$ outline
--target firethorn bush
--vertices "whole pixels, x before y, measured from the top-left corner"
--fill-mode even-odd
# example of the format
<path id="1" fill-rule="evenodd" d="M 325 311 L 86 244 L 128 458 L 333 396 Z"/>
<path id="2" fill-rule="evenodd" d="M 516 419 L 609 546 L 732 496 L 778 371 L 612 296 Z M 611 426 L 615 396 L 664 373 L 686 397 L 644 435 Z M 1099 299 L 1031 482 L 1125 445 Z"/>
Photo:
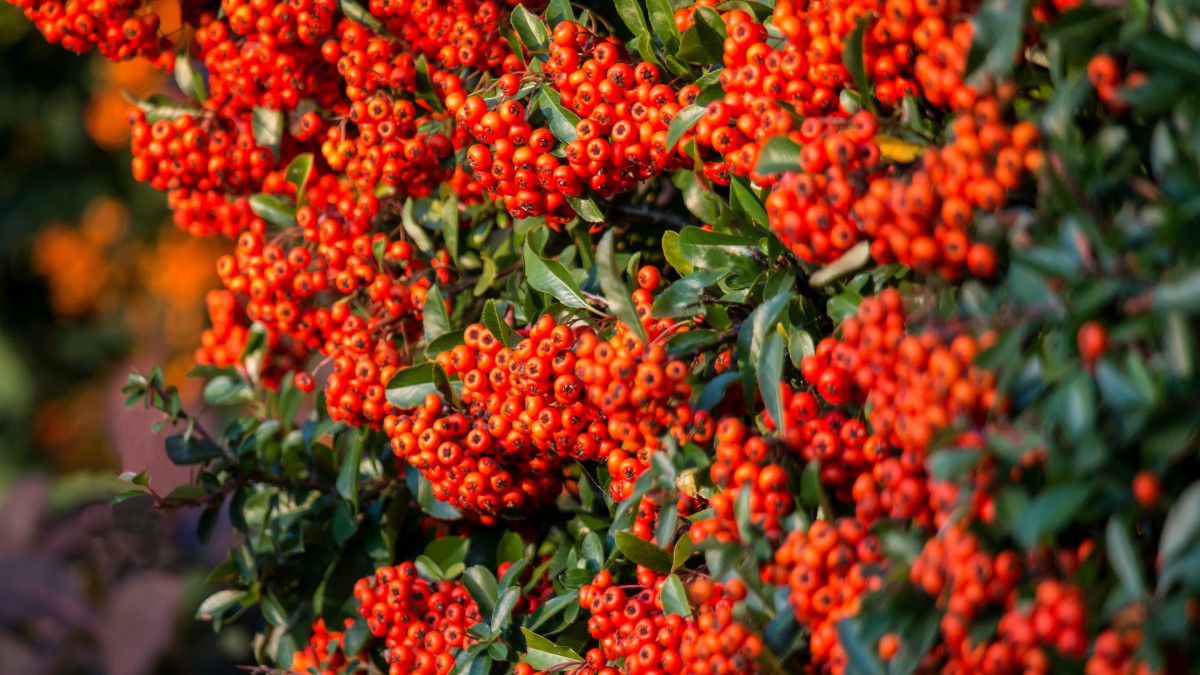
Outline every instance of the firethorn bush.
<path id="1" fill-rule="evenodd" d="M 242 537 L 209 578 L 218 589 L 198 611 L 218 629 L 248 611 L 258 616 L 257 659 L 296 673 L 1088 673 L 1180 673 L 1200 671 L 1200 456 L 1197 317 L 1200 313 L 1200 16 L 1188 2 L 1118 3 L 1077 0 L 697 0 L 520 3 L 514 0 L 230 0 L 184 3 L 185 29 L 165 36 L 142 1 L 13 0 L 52 42 L 116 59 L 143 58 L 174 74 L 174 89 L 130 104 L 133 177 L 163 191 L 182 230 L 228 240 L 194 358 L 208 410 L 189 411 L 159 371 L 129 376 L 128 400 L 162 410 L 168 457 L 195 468 L 195 481 L 160 495 L 142 473 L 129 479 L 161 508 L 202 507 L 201 534 L 227 515 Z"/>

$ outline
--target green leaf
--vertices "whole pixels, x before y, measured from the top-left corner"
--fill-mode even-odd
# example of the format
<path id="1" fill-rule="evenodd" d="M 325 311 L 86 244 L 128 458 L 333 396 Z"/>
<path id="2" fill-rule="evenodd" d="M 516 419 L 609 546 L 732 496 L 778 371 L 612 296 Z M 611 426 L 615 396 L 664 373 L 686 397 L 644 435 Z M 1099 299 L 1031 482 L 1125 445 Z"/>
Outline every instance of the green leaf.
<path id="1" fill-rule="evenodd" d="M 285 125 L 285 117 L 282 111 L 261 107 L 256 107 L 252 109 L 251 122 L 251 128 L 253 137 L 258 146 L 269 149 L 274 157 L 278 159 L 280 155 L 280 146 Z"/>
<path id="2" fill-rule="evenodd" d="M 684 255 L 680 246 L 680 236 L 678 232 L 672 231 L 663 232 L 662 241 L 662 249 L 668 264 L 681 275 L 688 275 L 692 274 L 694 270 L 693 266 Z"/>
<path id="3" fill-rule="evenodd" d="M 675 544 L 672 554 L 672 571 L 682 568 L 696 551 L 696 549 L 690 534 L 684 533 Z"/>
<path id="4" fill-rule="evenodd" d="M 614 249 L 612 230 L 607 230 L 597 246 L 596 261 L 599 280 L 611 310 L 644 344 L 649 343 L 644 327 L 633 303 L 631 295 L 624 282 L 621 270 L 618 266 Z"/>
<path id="5" fill-rule="evenodd" d="M 184 483 L 179 485 L 169 492 L 164 498 L 167 502 L 181 503 L 194 502 L 203 498 L 207 495 L 207 491 L 203 485 L 196 483 Z M 137 490 L 135 494 L 145 494 L 145 491 Z"/>
<path id="6" fill-rule="evenodd" d="M 809 278 L 810 285 L 814 287 L 824 286 L 864 268 L 871 260 L 869 241 L 864 240 L 857 243 L 844 253 L 836 260 L 826 265 L 812 274 Z"/>
<path id="7" fill-rule="evenodd" d="M 431 517 L 443 520 L 460 520 L 462 516 L 457 508 L 450 504 L 437 499 L 432 492 L 432 484 L 423 476 L 419 476 L 418 480 L 417 501 L 423 512 Z"/>
<path id="8" fill-rule="evenodd" d="M 674 14 L 670 0 L 647 0 L 647 8 L 649 19 L 649 23 L 654 35 L 662 42 L 666 53 L 671 54 L 675 53 L 679 47 L 681 36 L 674 20 Z"/>
<path id="9" fill-rule="evenodd" d="M 549 24 L 557 26 L 559 23 L 575 21 L 575 16 L 569 0 L 551 0 L 545 13 L 545 17 Z"/>
<path id="10" fill-rule="evenodd" d="M 530 52 L 538 52 L 547 50 L 549 45 L 549 33 L 546 26 L 538 17 L 527 10 L 522 5 L 518 5 L 511 13 L 511 23 L 522 43 Z"/>
<path id="11" fill-rule="evenodd" d="M 427 395 L 431 393 L 439 394 L 446 400 L 453 401 L 455 397 L 445 370 L 439 365 L 431 362 L 406 368 L 396 373 L 388 383 L 386 391 L 386 399 L 397 407 L 409 409 L 423 405 Z"/>
<path id="12" fill-rule="evenodd" d="M 515 562 L 524 557 L 524 542 L 520 535 L 510 530 L 505 532 L 500 539 L 497 550 L 497 560 L 499 563 L 510 562 Z"/>
<path id="13" fill-rule="evenodd" d="M 516 332 L 501 316 L 496 305 L 496 300 L 490 298 L 484 306 L 481 317 L 483 325 L 503 344 L 508 347 L 515 347 L 519 342 L 521 338 Z"/>
<path id="14" fill-rule="evenodd" d="M 363 25 L 371 29 L 376 32 L 381 32 L 384 27 L 381 21 L 354 0 L 339 0 L 339 6 L 342 12 L 346 17 Z"/>
<path id="15" fill-rule="evenodd" d="M 675 54 L 680 60 L 688 63 L 723 64 L 724 42 L 727 36 L 724 22 L 715 10 L 705 7 L 696 8 L 693 16 L 695 23 L 681 35 L 679 51 Z"/>
<path id="16" fill-rule="evenodd" d="M 207 86 L 203 75 L 194 68 L 191 60 L 189 51 L 186 49 L 177 55 L 174 66 L 174 75 L 176 83 L 181 91 L 191 99 L 203 103 L 208 97 Z"/>
<path id="17" fill-rule="evenodd" d="M 799 369 L 803 358 L 807 356 L 815 354 L 815 343 L 811 334 L 804 330 L 798 329 L 791 331 L 789 337 L 788 346 L 789 356 L 795 368 Z"/>
<path id="18" fill-rule="evenodd" d="M 429 70 L 428 64 L 424 55 L 419 55 L 414 62 L 415 76 L 415 88 L 414 92 L 419 100 L 424 101 L 435 111 L 439 111 L 443 109 L 442 99 L 436 93 Z"/>
<path id="19" fill-rule="evenodd" d="M 253 212 L 264 220 L 277 225 L 288 227 L 296 225 L 296 210 L 294 205 L 274 196 L 262 194 L 257 194 L 250 197 L 249 204 Z"/>
<path id="20" fill-rule="evenodd" d="M 464 330 L 453 330 L 428 343 L 425 349 L 426 358 L 434 359 L 438 354 L 449 351 L 458 346 L 464 344 Z"/>
<path id="21" fill-rule="evenodd" d="M 423 553 L 444 569 L 449 568 L 466 560 L 470 544 L 467 538 L 459 536 L 447 536 L 435 539 L 426 546 Z"/>
<path id="22" fill-rule="evenodd" d="M 1168 566 L 1194 545 L 1200 537 L 1200 482 L 1195 482 L 1183 491 L 1168 513 L 1163 526 L 1158 555 L 1164 568 Z"/>
<path id="23" fill-rule="evenodd" d="M 526 653 L 521 662 L 530 664 L 535 670 L 543 671 L 556 670 L 567 670 L 566 666 L 582 664 L 583 660 L 576 652 L 567 647 L 558 645 L 522 626 L 521 630 L 526 642 Z"/>
<path id="24" fill-rule="evenodd" d="M 615 6 L 618 14 L 635 37 L 648 33 L 648 28 L 645 19 L 642 14 L 638 0 L 615 0 Z"/>
<path id="25" fill-rule="evenodd" d="M 736 235 L 709 231 L 696 227 L 687 227 L 680 231 L 678 244 L 681 254 L 693 267 L 701 269 L 728 269 L 732 267 L 735 273 L 742 274 L 759 270 L 761 266 L 755 257 L 754 240 Z"/>
<path id="26" fill-rule="evenodd" d="M 1018 543 L 1026 548 L 1032 548 L 1045 536 L 1054 534 L 1073 518 L 1086 503 L 1093 493 L 1088 485 L 1080 483 L 1070 483 L 1053 487 L 1040 493 L 1019 516 L 1014 528 L 1013 534 Z"/>
<path id="27" fill-rule="evenodd" d="M 967 61 L 966 73 L 973 78 L 983 76 L 1002 77 L 1012 70 L 1015 56 L 1021 45 L 1025 19 L 1032 0 L 987 0 L 973 17 L 974 37 Z"/>
<path id="28" fill-rule="evenodd" d="M 1118 517 L 1114 515 L 1109 520 L 1106 531 L 1106 540 L 1108 557 L 1117 575 L 1126 591 L 1132 599 L 1143 600 L 1148 596 L 1148 592 L 1131 538 Z"/>
<path id="29" fill-rule="evenodd" d="M 656 318 L 668 318 L 692 315 L 698 313 L 703 307 L 703 297 L 705 289 L 726 277 L 729 272 L 725 270 L 701 270 L 683 277 L 670 285 L 655 299 L 652 309 L 652 315 Z"/>
<path id="30" fill-rule="evenodd" d="M 779 323 L 793 294 L 791 291 L 785 291 L 771 298 L 755 309 L 743 323 L 737 338 L 737 353 L 746 400 L 753 400 L 758 376 L 757 368 L 761 358 L 762 348 L 769 335 L 776 333 L 776 327 Z"/>
<path id="31" fill-rule="evenodd" d="M 491 619 L 490 626 L 493 631 L 499 630 L 511 623 L 513 610 L 521 595 L 521 590 L 519 586 L 509 586 L 503 592 L 498 599 Z"/>
<path id="32" fill-rule="evenodd" d="M 478 605 L 483 616 L 489 616 L 495 607 L 499 594 L 499 590 L 495 576 L 487 567 L 476 565 L 467 569 L 463 575 L 463 582 L 468 592 Z"/>
<path id="33" fill-rule="evenodd" d="M 842 54 L 843 63 L 854 79 L 856 89 L 862 96 L 863 100 L 870 105 L 872 100 L 870 83 L 865 69 L 864 36 L 868 25 L 872 24 L 872 17 L 869 13 L 858 18 L 857 24 L 845 41 Z"/>
<path id="34" fill-rule="evenodd" d="M 445 302 L 439 287 L 435 285 L 429 288 L 423 309 L 423 322 L 424 336 L 427 343 L 431 344 L 440 337 L 451 331 L 450 319 L 445 306 Z"/>
<path id="35" fill-rule="evenodd" d="M 457 262 L 459 254 L 460 224 L 460 216 L 457 198 L 452 194 L 442 205 L 442 214 L 441 229 L 446 248 L 451 260 Z"/>
<path id="36" fill-rule="evenodd" d="M 580 120 L 575 113 L 562 106 L 559 94 L 547 86 L 543 86 L 540 90 L 539 97 L 540 105 L 539 109 L 546 119 L 548 127 L 555 137 L 564 143 L 570 143 L 578 139 L 576 128 Z"/>
<path id="37" fill-rule="evenodd" d="M 785 135 L 772 136 L 760 149 L 754 172 L 765 175 L 771 175 L 789 171 L 799 171 L 800 146 Z"/>
<path id="38" fill-rule="evenodd" d="M 692 616 L 692 610 L 688 601 L 686 591 L 680 578 L 674 574 L 670 574 L 664 582 L 661 591 L 662 608 L 665 615 L 676 614 L 688 619 Z"/>
<path id="39" fill-rule="evenodd" d="M 724 399 L 725 392 L 729 384 L 741 377 L 741 372 L 734 370 L 729 370 L 712 378 L 705 383 L 696 401 L 696 410 L 709 411 Z"/>
<path id="40" fill-rule="evenodd" d="M 409 197 L 402 208 L 402 225 L 406 234 L 410 238 L 420 251 L 430 254 L 433 250 L 433 243 L 430 236 L 422 226 L 418 223 L 414 214 L 415 203 L 413 199 Z"/>
<path id="41" fill-rule="evenodd" d="M 587 222 L 596 223 L 604 222 L 604 214 L 590 197 L 575 197 L 565 196 L 565 198 L 575 211 L 578 216 Z"/>
<path id="42" fill-rule="evenodd" d="M 838 639 L 846 654 L 846 672 L 861 675 L 885 675 L 885 671 L 882 665 L 876 657 L 873 650 L 864 643 L 853 619 L 842 619 L 836 623 L 836 631 Z"/>
<path id="43" fill-rule="evenodd" d="M 186 437 L 182 434 L 169 436 L 165 441 L 165 449 L 168 459 L 176 465 L 183 465 L 200 464 L 224 456 L 221 447 L 209 441 L 193 435 Z"/>
<path id="44" fill-rule="evenodd" d="M 305 196 L 305 189 L 312 172 L 314 157 L 313 153 L 303 153 L 296 156 L 287 166 L 284 173 L 284 179 L 295 187 L 297 196 L 297 203 L 303 203 Z"/>
<path id="45" fill-rule="evenodd" d="M 529 285 L 539 291 L 548 293 L 567 306 L 585 309 L 592 309 L 583 295 L 577 283 L 563 265 L 557 261 L 540 257 L 535 253 L 527 239 L 524 246 L 524 267 Z"/>
<path id="46" fill-rule="evenodd" d="M 669 152 L 674 149 L 680 138 L 698 123 L 706 111 L 706 106 L 692 104 L 682 109 L 674 116 L 668 129 L 668 134 L 666 142 L 666 146 Z"/>
<path id="47" fill-rule="evenodd" d="M 784 339 L 778 330 L 770 332 L 763 344 L 757 371 L 758 386 L 766 409 L 774 422 L 778 436 L 786 435 L 786 419 L 781 388 L 784 359 Z"/>
<path id="48" fill-rule="evenodd" d="M 578 592 L 571 592 L 564 595 L 555 596 L 538 607 L 526 620 L 526 629 L 533 631 L 538 630 L 547 624 L 549 620 L 573 604 L 578 606 L 579 601 Z"/>
<path id="49" fill-rule="evenodd" d="M 753 191 L 749 182 L 745 177 L 732 175 L 730 185 L 731 202 L 736 211 L 740 212 L 750 223 L 757 224 L 763 227 L 769 227 L 769 217 L 762 202 Z"/>
<path id="50" fill-rule="evenodd" d="M 365 435 L 358 430 L 342 432 L 350 437 L 346 451 L 341 463 L 335 486 L 339 495 L 344 499 L 352 503 L 357 510 L 359 493 L 360 471 L 365 443 Z"/>
<path id="51" fill-rule="evenodd" d="M 196 618 L 203 620 L 210 620 L 219 617 L 230 609 L 241 605 L 243 600 L 249 593 L 244 590 L 229 589 L 216 592 L 204 600 L 199 606 L 195 614 Z"/>
<path id="52" fill-rule="evenodd" d="M 1195 271 L 1177 280 L 1161 283 L 1152 290 L 1151 301 L 1153 309 L 1164 312 L 1177 311 L 1192 313 L 1200 311 L 1200 271 Z"/>
<path id="53" fill-rule="evenodd" d="M 671 571 L 673 560 L 671 555 L 661 548 L 628 532 L 618 531 L 614 533 L 615 545 L 630 562 L 642 565 L 656 572 L 665 574 Z"/>

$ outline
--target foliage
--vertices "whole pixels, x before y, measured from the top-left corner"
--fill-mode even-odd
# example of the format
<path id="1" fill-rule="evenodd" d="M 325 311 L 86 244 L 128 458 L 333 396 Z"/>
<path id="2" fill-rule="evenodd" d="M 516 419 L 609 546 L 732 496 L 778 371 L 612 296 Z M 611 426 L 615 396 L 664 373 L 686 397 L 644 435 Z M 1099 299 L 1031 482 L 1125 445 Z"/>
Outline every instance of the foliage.
<path id="1" fill-rule="evenodd" d="M 236 249 L 222 259 L 196 366 L 207 406 L 235 411 L 222 432 L 210 431 L 157 371 L 129 376 L 128 401 L 162 411 L 168 458 L 196 469 L 196 481 L 164 495 L 132 476 L 159 508 L 203 505 L 202 533 L 227 512 L 242 538 L 210 578 L 223 585 L 200 608 L 217 629 L 255 606 L 263 612 L 255 657 L 300 672 L 912 672 L 1189 671 L 1200 657 L 1187 638 L 1197 616 L 1196 421 L 1178 411 L 1196 409 L 1197 240 L 1190 232 L 1200 172 L 1194 145 L 1199 64 L 1189 7 L 1031 2 L 766 4 L 619 0 L 609 11 L 554 0 L 546 6 L 329 2 L 263 7 L 227 0 L 219 14 L 199 10 L 193 37 L 174 47 L 131 29 L 124 45 L 82 23 L 60 25 L 48 4 L 24 8 L 52 41 L 171 64 L 183 96 L 139 99 L 131 113 L 134 177 L 167 192 L 177 224 L 193 234 L 236 238 Z M 132 8 L 116 4 L 99 22 L 122 23 Z"/>

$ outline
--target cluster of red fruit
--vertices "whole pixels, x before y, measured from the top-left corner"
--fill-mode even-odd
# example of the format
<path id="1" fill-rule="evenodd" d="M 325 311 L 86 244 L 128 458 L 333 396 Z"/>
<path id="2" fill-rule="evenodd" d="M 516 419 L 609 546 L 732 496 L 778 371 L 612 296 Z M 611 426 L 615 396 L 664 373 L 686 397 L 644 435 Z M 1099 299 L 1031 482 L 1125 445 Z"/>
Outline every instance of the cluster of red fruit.
<path id="1" fill-rule="evenodd" d="M 480 620 L 479 609 L 461 582 L 430 582 L 419 576 L 414 565 L 408 562 L 392 567 L 381 567 L 374 575 L 361 579 L 355 584 L 354 593 L 359 613 L 366 618 L 371 635 L 382 639 L 390 674 L 395 675 L 417 673 L 428 675 L 447 675 L 453 671 L 456 653 L 475 642 L 466 631 Z"/>
<path id="2" fill-rule="evenodd" d="M 508 68 L 496 85 L 503 99 L 490 110 L 486 100 L 479 95 L 447 101 L 459 124 L 480 142 L 469 149 L 466 161 L 475 181 L 502 198 L 507 209 L 516 217 L 544 215 L 553 222 L 567 222 L 575 213 L 567 199 L 582 197 L 587 189 L 607 198 L 632 189 L 639 182 L 671 169 L 690 165 L 690 160 L 672 154 L 666 144 L 668 126 L 688 95 L 660 82 L 660 70 L 655 64 L 634 62 L 615 38 L 600 38 L 579 24 L 566 21 L 555 26 L 544 71 L 550 82 L 546 95 L 558 98 L 541 105 L 559 105 L 581 118 L 570 130 L 535 129 L 528 123 L 525 105 L 513 97 L 522 92 L 522 84 L 540 76 L 517 67 Z M 551 153 L 560 145 L 554 134 L 565 140 L 565 162 Z"/>
<path id="3" fill-rule="evenodd" d="M 464 344 L 438 355 L 435 360 L 448 375 L 462 380 L 461 406 L 456 407 L 436 395 L 429 396 L 424 405 L 388 416 L 385 423 L 394 451 L 431 481 L 436 496 L 463 509 L 484 514 L 542 504 L 556 496 L 561 483 L 561 469 L 565 459 L 606 461 L 613 478 L 611 490 L 616 500 L 632 492 L 633 483 L 650 464 L 650 454 L 661 446 L 660 435 L 669 429 L 681 430 L 690 418 L 685 364 L 668 359 L 665 349 L 652 339 L 673 324 L 649 319 L 650 290 L 641 288 L 637 297 L 653 343 L 649 347 L 618 322 L 616 334 L 604 341 L 590 328 L 561 326 L 548 314 L 527 329 L 527 337 L 509 347 L 482 324 L 469 325 L 464 333 Z"/>
<path id="4" fill-rule="evenodd" d="M 977 353 L 995 339 L 990 334 L 979 340 L 964 332 L 948 341 L 933 329 L 917 335 L 906 333 L 906 314 L 899 292 L 889 288 L 876 297 L 864 298 L 855 316 L 842 323 L 842 339 L 826 338 L 818 343 L 815 353 L 801 360 L 801 373 L 827 403 L 837 406 L 866 404 L 873 437 L 862 439 L 861 451 L 852 444 L 841 445 L 824 435 L 821 442 L 837 451 L 812 447 L 811 454 L 823 454 L 842 466 L 863 468 L 859 475 L 846 475 L 838 484 L 849 483 L 865 523 L 881 515 L 910 520 L 925 526 L 933 526 L 936 504 L 946 500 L 933 500 L 924 467 L 935 433 L 945 429 L 962 428 L 964 433 L 984 428 L 989 415 L 1001 409 L 994 373 L 973 365 Z M 853 454 L 842 460 L 837 452 Z"/>
<path id="5" fill-rule="evenodd" d="M 789 603 L 799 620 L 809 627 L 809 644 L 812 661 L 835 675 L 846 673 L 846 655 L 837 639 L 836 622 L 857 614 L 861 596 L 883 585 L 877 568 L 884 562 L 879 542 L 860 521 L 852 518 L 841 518 L 834 521 L 815 520 L 807 530 L 792 531 L 775 554 L 774 565 L 764 573 L 772 582 L 789 587 Z"/>
<path id="6" fill-rule="evenodd" d="M 308 675 L 355 675 L 368 672 L 364 663 L 354 656 L 347 658 L 345 651 L 345 631 L 329 631 L 324 620 L 319 618 L 313 625 L 311 635 L 307 644 L 293 655 L 291 667 L 292 672 Z M 345 626 L 347 630 L 354 624 L 354 619 L 345 619 Z"/>
<path id="7" fill-rule="evenodd" d="M 704 673 L 758 673 L 757 660 L 763 649 L 762 639 L 733 618 L 733 604 L 745 598 L 746 589 L 738 580 L 721 585 L 699 576 L 688 589 L 688 599 L 695 608 L 695 616 L 686 618 L 678 614 L 664 612 L 661 590 L 666 578 L 639 566 L 637 575 L 639 587 L 637 594 L 629 594 L 625 587 L 616 584 L 608 570 L 600 572 L 593 581 L 580 589 L 579 603 L 589 613 L 588 632 L 601 646 L 587 651 L 585 664 L 565 672 L 602 675 L 659 673 L 693 675 Z"/>
<path id="8" fill-rule="evenodd" d="M 172 66 L 174 57 L 169 40 L 159 32 L 160 19 L 158 15 L 149 10 L 148 3 L 142 0 L 9 0 L 33 22 L 49 42 L 58 44 L 78 54 L 96 47 L 108 60 L 119 61 L 140 57 L 153 61 L 157 66 L 166 69 Z"/>

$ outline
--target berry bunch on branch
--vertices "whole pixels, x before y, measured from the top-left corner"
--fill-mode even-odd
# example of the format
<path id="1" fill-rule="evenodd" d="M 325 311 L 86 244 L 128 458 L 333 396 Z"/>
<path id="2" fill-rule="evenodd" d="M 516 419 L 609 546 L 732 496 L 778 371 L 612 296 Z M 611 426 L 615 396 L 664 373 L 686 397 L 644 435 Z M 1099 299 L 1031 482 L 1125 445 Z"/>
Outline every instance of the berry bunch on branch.
<path id="1" fill-rule="evenodd" d="M 196 468 L 196 481 L 163 495 L 140 473 L 129 492 L 162 508 L 202 507 L 201 536 L 226 516 L 240 534 L 198 615 L 217 626 L 256 620 L 258 661 L 294 673 L 990 673 L 1178 673 L 1200 669 L 1193 633 L 1200 622 L 1200 429 L 1197 361 L 1200 257 L 1195 194 L 1200 193 L 1200 60 L 1187 3 L 1131 4 L 1051 0 L 618 0 L 614 3 L 498 0 L 231 0 L 188 5 L 184 30 L 162 36 L 153 5 L 15 0 L 50 41 L 113 59 L 145 58 L 175 75 L 173 89 L 130 105 L 134 177 L 165 193 L 178 228 L 227 241 L 192 374 L 204 380 L 204 410 L 190 410 L 160 371 L 129 376 L 128 401 L 162 410 L 168 458 Z"/>

